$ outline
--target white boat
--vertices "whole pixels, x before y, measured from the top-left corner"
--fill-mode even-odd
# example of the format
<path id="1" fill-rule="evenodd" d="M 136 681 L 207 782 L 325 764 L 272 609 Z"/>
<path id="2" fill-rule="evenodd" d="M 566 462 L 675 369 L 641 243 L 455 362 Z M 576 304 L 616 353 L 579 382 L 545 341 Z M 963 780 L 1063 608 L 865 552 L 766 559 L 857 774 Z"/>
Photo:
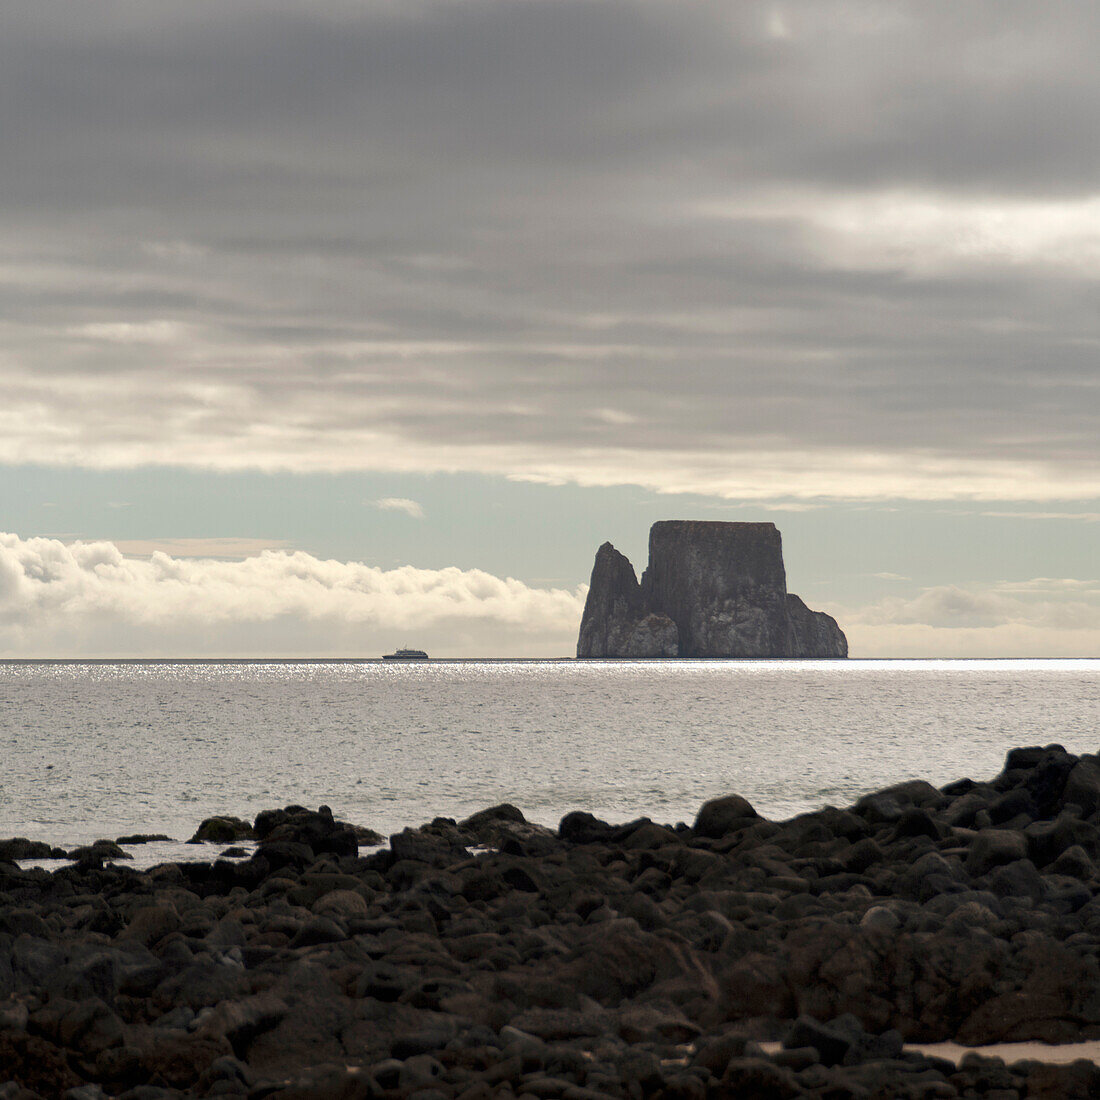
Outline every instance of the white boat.
<path id="1" fill-rule="evenodd" d="M 382 659 L 386 661 L 426 661 L 430 659 L 425 651 L 417 649 L 406 649 L 402 648 L 397 650 L 391 654 L 384 655 Z"/>

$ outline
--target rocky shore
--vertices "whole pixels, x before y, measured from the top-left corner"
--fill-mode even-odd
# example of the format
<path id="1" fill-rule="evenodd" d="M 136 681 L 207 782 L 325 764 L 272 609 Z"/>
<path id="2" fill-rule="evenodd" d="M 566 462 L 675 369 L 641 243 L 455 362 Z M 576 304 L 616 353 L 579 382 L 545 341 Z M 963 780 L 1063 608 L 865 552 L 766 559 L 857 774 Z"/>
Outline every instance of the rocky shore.
<path id="1" fill-rule="evenodd" d="M 1068 1098 L 1100 1095 L 1100 1068 L 1086 1060 L 1064 1065 L 967 1056 L 958 1064 L 905 1049 L 905 1042 L 1040 1040 L 1056 1044 L 1100 1035 L 1100 760 L 1051 747 L 1013 749 L 995 780 L 935 786 L 916 780 L 869 795 L 848 809 L 829 808 L 782 822 L 766 821 L 736 794 L 705 804 L 691 826 L 638 821 L 613 826 L 578 811 L 553 830 L 529 823 L 514 806 L 496 806 L 460 823 L 442 819 L 393 836 L 387 849 L 360 857 L 360 832 L 330 814 L 291 806 L 215 831 L 223 843 L 244 828 L 259 842 L 252 858 L 130 869 L 104 846 L 85 848 L 72 865 L 53 872 L 18 869 L 14 848 L 0 841 L 0 1100 L 43 1098 L 155 1100 L 186 1096 L 437 1100 L 761 1097 L 905 1097 Z"/>

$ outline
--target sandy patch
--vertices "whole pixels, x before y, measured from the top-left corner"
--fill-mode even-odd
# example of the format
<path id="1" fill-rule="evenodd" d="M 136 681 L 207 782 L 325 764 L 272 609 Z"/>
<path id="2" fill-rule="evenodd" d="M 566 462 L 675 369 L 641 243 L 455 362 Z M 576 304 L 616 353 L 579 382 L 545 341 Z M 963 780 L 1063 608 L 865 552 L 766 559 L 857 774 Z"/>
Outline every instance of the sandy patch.
<path id="1" fill-rule="evenodd" d="M 1053 1045 L 1036 1042 L 1012 1042 L 970 1047 L 951 1042 L 923 1044 L 906 1044 L 906 1049 L 958 1063 L 969 1053 L 976 1053 L 984 1057 L 998 1057 L 1008 1064 L 1025 1060 L 1031 1060 L 1054 1064 L 1067 1064 L 1082 1058 L 1100 1065 L 1100 1039 L 1067 1044 Z M 760 1042 L 760 1046 L 769 1054 L 773 1054 L 782 1048 L 779 1042 Z"/>
<path id="2" fill-rule="evenodd" d="M 969 1047 L 950 1042 L 926 1044 L 907 1044 L 906 1049 L 917 1050 L 925 1054 L 950 1060 L 958 1064 L 966 1054 L 974 1052 L 984 1057 L 998 1057 L 1008 1064 L 1024 1060 L 1031 1060 L 1056 1064 L 1067 1064 L 1079 1059 L 1100 1063 L 1100 1041 L 1092 1041 L 1054 1045 L 1037 1042 L 1009 1042 L 977 1047 Z"/>

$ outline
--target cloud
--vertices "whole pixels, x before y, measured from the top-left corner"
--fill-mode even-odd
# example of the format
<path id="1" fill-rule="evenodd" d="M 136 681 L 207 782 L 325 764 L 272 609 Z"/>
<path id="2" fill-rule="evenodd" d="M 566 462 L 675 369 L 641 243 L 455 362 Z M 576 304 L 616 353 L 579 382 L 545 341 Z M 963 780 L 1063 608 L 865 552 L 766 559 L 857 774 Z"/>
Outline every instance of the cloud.
<path id="1" fill-rule="evenodd" d="M 416 501 L 406 498 L 380 498 L 372 503 L 380 510 L 401 512 L 413 518 L 422 519 L 425 514 L 422 505 Z"/>
<path id="2" fill-rule="evenodd" d="M 113 542 L 65 542 L 5 534 L 0 535 L 0 651 L 9 656 L 191 656 L 339 655 L 376 656 L 408 640 L 439 656 L 515 655 L 560 656 L 572 653 L 587 588 L 541 589 L 477 570 L 404 568 L 385 570 L 357 562 L 324 561 L 303 553 L 269 549 L 240 561 L 171 556 L 157 549 L 148 558 L 125 555 Z"/>
<path id="3" fill-rule="evenodd" d="M 266 550 L 281 550 L 287 547 L 286 541 L 243 537 L 177 537 L 168 538 L 113 540 L 113 544 L 124 556 L 149 557 L 155 554 L 192 558 L 216 558 L 237 559 L 255 556 Z"/>
<path id="4" fill-rule="evenodd" d="M 911 579 L 910 577 L 890 572 L 876 572 L 871 575 L 879 579 L 898 581 L 907 581 Z"/>
<path id="5" fill-rule="evenodd" d="M 984 517 L 1038 520 L 1069 520 L 1090 523 L 1100 522 L 1100 512 L 1033 511 L 999 511 L 989 510 L 978 513 Z"/>
<path id="6" fill-rule="evenodd" d="M 151 319 L 146 321 L 132 322 L 107 322 L 91 323 L 75 327 L 70 331 L 73 336 L 111 343 L 132 344 L 148 344 L 173 343 L 178 341 L 186 335 L 186 327 L 176 322 L 165 320 Z"/>
<path id="7" fill-rule="evenodd" d="M 10 13 L 0 45 L 0 392 L 0 461 L 113 468 L 158 463 L 220 469 L 459 471 L 731 497 L 1062 501 L 1098 499 L 1095 281 L 1100 268 L 1100 214 L 1094 134 L 1100 9 L 1075 3 L 801 0 L 762 5 L 685 4 L 680 0 L 452 0 L 193 3 L 41 0 Z"/>
<path id="8" fill-rule="evenodd" d="M 1033 578 L 1029 580 L 968 586 L 954 585 L 931 586 L 912 596 L 889 597 L 861 607 L 830 607 L 846 631 L 853 657 L 891 656 L 994 657 L 1057 656 L 1094 657 L 1100 655 L 1100 581 L 1068 578 Z"/>

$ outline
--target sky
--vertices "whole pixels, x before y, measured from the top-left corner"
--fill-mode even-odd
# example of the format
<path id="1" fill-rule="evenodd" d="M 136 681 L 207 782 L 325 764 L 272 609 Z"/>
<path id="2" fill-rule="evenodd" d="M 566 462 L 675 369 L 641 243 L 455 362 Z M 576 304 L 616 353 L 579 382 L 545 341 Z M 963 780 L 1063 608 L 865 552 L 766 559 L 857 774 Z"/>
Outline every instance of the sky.
<path id="1" fill-rule="evenodd" d="M 5 8 L 0 57 L 0 630 L 0 656 L 371 656 L 410 644 L 442 656 L 571 655 L 596 546 L 609 539 L 643 569 L 649 524 L 668 518 L 771 520 L 782 530 L 789 588 L 840 621 L 854 656 L 1100 656 L 1100 146 L 1095 139 L 1100 11 L 1092 2 L 715 2 L 661 0 L 23 0 Z"/>

